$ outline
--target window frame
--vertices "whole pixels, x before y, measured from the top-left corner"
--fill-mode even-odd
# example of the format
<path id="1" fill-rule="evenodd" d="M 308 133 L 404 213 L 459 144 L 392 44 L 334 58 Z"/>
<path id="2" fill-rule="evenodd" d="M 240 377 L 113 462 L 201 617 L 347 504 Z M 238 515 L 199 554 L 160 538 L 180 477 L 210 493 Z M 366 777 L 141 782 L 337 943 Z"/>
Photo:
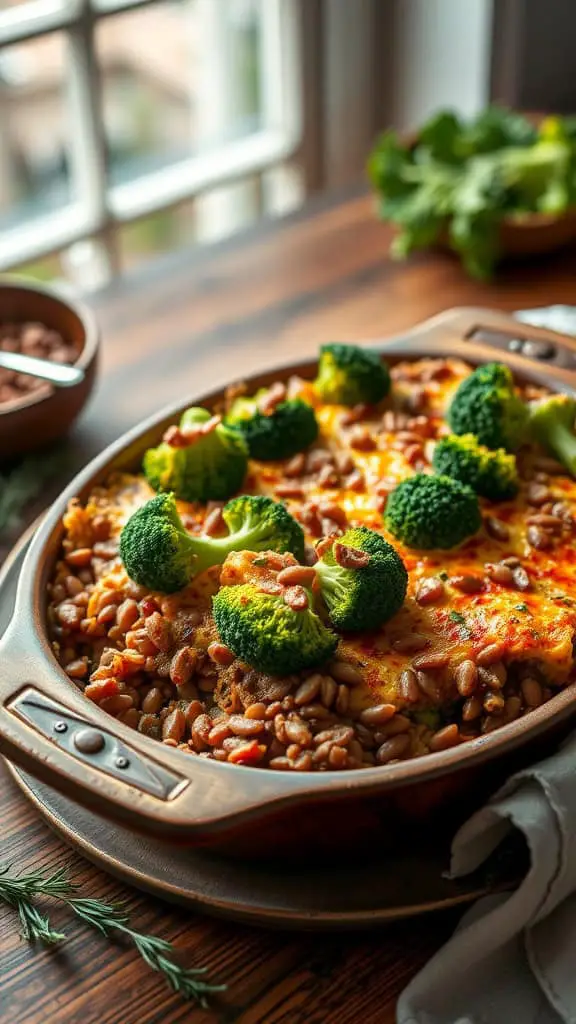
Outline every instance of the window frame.
<path id="1" fill-rule="evenodd" d="M 99 283 L 118 269 L 117 231 L 123 225 L 246 178 L 262 174 L 293 159 L 302 147 L 303 135 L 301 66 L 301 28 L 302 6 L 307 0 L 259 0 L 264 42 L 273 51 L 266 54 L 268 67 L 280 67 L 272 89 L 266 89 L 261 128 L 246 136 L 121 183 L 111 183 L 108 176 L 107 153 L 100 73 L 96 47 L 96 28 L 103 19 L 157 4 L 162 0 L 32 0 L 27 4 L 0 12 L 0 47 L 18 44 L 56 32 L 64 33 L 66 45 L 67 98 L 70 121 L 70 155 L 73 201 L 64 207 L 6 230 L 0 237 L 0 272 L 66 250 L 80 242 L 92 242 L 101 260 Z"/>

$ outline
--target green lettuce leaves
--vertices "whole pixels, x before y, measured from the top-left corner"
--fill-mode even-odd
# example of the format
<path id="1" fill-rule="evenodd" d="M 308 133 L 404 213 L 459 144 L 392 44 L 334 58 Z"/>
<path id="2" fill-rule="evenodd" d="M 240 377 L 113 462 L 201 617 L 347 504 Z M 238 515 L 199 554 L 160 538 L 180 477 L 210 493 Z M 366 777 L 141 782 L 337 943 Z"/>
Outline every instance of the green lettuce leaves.
<path id="1" fill-rule="evenodd" d="M 379 138 L 368 160 L 368 175 L 378 199 L 378 211 L 381 218 L 393 222 L 399 229 L 392 245 L 392 256 L 402 259 L 412 252 L 442 241 L 458 253 L 470 276 L 482 279 L 491 277 L 499 258 L 500 223 L 503 217 L 520 217 L 532 212 L 559 214 L 576 205 L 576 118 L 547 117 L 537 128 L 523 116 L 493 105 L 466 123 L 451 111 L 441 111 L 424 124 L 411 144 L 405 144 L 392 129 Z"/>

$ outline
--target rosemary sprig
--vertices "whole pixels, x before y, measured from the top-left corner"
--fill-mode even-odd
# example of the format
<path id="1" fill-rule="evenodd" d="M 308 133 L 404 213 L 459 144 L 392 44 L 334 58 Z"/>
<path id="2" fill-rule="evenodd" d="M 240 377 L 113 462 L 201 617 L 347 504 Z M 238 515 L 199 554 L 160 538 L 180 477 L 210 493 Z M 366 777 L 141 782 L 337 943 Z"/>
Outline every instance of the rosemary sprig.
<path id="1" fill-rule="evenodd" d="M 47 945 L 54 945 L 65 939 L 64 934 L 52 930 L 49 919 L 46 915 L 41 914 L 32 902 L 32 897 L 38 892 L 42 891 L 44 895 L 52 895 L 64 882 L 65 873 L 61 871 L 45 879 L 38 871 L 15 878 L 8 876 L 9 866 L 2 866 L 0 870 L 0 900 L 15 908 L 20 920 L 22 937 L 28 941 L 40 941 Z"/>
<path id="2" fill-rule="evenodd" d="M 129 918 L 122 904 L 110 904 L 100 900 L 85 898 L 78 895 L 78 887 L 71 882 L 65 869 L 60 869 L 48 876 L 37 870 L 25 874 L 13 875 L 11 866 L 2 866 L 0 870 L 0 900 L 13 907 L 18 912 L 23 939 L 52 945 L 64 940 L 65 935 L 52 930 L 49 919 L 36 908 L 33 901 L 35 897 L 46 897 L 61 901 L 77 916 L 108 939 L 116 933 L 125 935 L 131 941 L 142 958 L 151 969 L 163 975 L 172 989 L 187 999 L 195 1001 L 203 1007 L 207 1006 L 209 996 L 226 989 L 227 985 L 215 985 L 203 979 L 206 968 L 186 969 L 174 962 L 172 945 L 165 940 L 138 932 L 129 926 Z"/>
<path id="3" fill-rule="evenodd" d="M 28 941 L 40 940 L 47 945 L 55 945 L 65 939 L 65 935 L 52 929 L 49 919 L 46 915 L 40 913 L 36 907 L 27 899 L 21 899 L 15 904 L 21 924 L 21 936 Z"/>

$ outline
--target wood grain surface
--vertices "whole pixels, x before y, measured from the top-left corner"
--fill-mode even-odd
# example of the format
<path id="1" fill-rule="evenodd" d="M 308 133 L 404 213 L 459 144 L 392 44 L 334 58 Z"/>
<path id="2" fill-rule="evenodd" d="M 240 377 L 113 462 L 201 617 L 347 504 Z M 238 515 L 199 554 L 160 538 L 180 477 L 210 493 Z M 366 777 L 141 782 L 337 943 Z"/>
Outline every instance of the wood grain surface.
<path id="1" fill-rule="evenodd" d="M 68 442 L 69 467 L 43 496 L 44 503 L 86 459 L 139 420 L 168 402 L 265 366 L 315 352 L 320 342 L 381 337 L 407 328 L 446 307 L 470 304 L 512 309 L 556 303 L 576 303 L 576 254 L 564 252 L 542 261 L 505 267 L 494 284 L 471 283 L 449 255 L 423 254 L 402 265 L 387 260 L 389 232 L 374 219 L 370 198 L 350 194 L 320 200 L 302 213 L 216 247 L 163 256 L 152 267 L 92 298 L 103 330 L 101 379 L 94 398 Z M 454 928 L 456 914 L 423 918 L 375 932 L 333 936 L 269 933 L 209 919 L 165 905 L 117 884 L 64 846 L 38 818 L 0 764 L 1 816 L 0 861 L 21 867 L 58 865 L 69 859 L 72 874 L 86 895 L 127 900 L 136 925 L 173 941 L 184 964 L 208 966 L 212 979 L 230 985 L 210 1011 L 197 1010 L 174 995 L 127 947 L 110 945 L 76 920 L 67 924 L 69 939 L 59 950 L 32 949 L 21 941 L 13 912 L 0 907 L 0 1021 L 4 1024 L 350 1024 L 393 1024 L 398 993 Z M 58 909 L 53 918 L 61 925 L 67 917 Z"/>

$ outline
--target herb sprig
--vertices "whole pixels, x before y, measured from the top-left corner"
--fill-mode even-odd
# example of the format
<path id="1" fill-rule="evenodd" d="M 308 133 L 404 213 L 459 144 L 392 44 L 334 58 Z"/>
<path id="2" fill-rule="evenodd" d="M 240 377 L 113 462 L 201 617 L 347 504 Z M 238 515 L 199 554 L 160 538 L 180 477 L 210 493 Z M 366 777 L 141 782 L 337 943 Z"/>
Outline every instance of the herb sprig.
<path id="1" fill-rule="evenodd" d="M 388 130 L 378 140 L 369 158 L 368 173 L 377 196 L 380 217 L 396 224 L 400 230 L 392 245 L 392 255 L 399 258 L 443 240 L 461 257 L 464 267 L 471 276 L 482 279 L 490 278 L 500 257 L 500 225 L 504 218 L 524 218 L 533 211 L 559 216 L 576 204 L 576 118 L 555 116 L 547 117 L 537 127 L 522 115 L 497 106 L 489 106 L 468 122 L 449 110 L 440 111 L 422 125 L 414 139 L 401 139 L 394 130 Z"/>
<path id="2" fill-rule="evenodd" d="M 62 868 L 47 876 L 39 870 L 13 875 L 11 865 L 0 866 L 0 901 L 16 909 L 20 921 L 22 937 L 30 942 L 39 941 L 46 945 L 54 945 L 66 939 L 64 934 L 53 930 L 47 915 L 40 912 L 33 901 L 38 897 L 50 898 L 62 902 L 79 918 L 107 938 L 113 937 L 115 933 L 126 936 L 149 967 L 163 976 L 174 991 L 205 1008 L 211 995 L 226 990 L 227 985 L 215 985 L 204 979 L 206 968 L 186 969 L 174 962 L 172 944 L 163 939 L 142 933 L 130 927 L 129 918 L 122 904 L 81 897 L 77 886 L 71 882 L 66 869 Z"/>

